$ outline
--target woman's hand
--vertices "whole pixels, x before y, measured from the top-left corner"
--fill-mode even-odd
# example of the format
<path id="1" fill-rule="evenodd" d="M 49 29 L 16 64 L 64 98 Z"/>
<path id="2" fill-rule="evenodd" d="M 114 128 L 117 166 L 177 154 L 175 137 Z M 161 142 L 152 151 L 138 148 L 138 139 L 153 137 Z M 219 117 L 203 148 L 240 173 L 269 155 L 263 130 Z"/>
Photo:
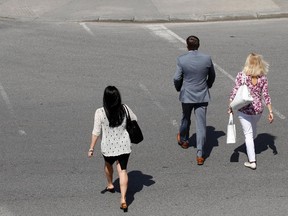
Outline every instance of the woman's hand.
<path id="1" fill-rule="evenodd" d="M 273 112 L 269 112 L 268 116 L 268 120 L 270 124 L 272 123 L 274 119 Z"/>
<path id="2" fill-rule="evenodd" d="M 232 101 L 231 98 L 228 103 L 228 108 L 227 112 L 228 114 L 232 113 L 233 115 L 233 111 L 230 105 Z"/>
<path id="3" fill-rule="evenodd" d="M 272 104 L 271 103 L 267 105 L 268 110 L 269 112 L 268 116 L 268 120 L 270 124 L 273 122 L 274 118 L 273 113 Z"/>
<path id="4" fill-rule="evenodd" d="M 93 134 L 92 134 L 90 146 L 90 149 L 88 151 L 88 157 L 91 158 L 92 157 L 94 152 L 94 148 L 98 139 L 98 136 L 97 136 Z"/>
<path id="5" fill-rule="evenodd" d="M 88 157 L 91 158 L 93 156 L 94 150 L 95 149 L 89 149 L 88 153 Z"/>
<path id="6" fill-rule="evenodd" d="M 232 113 L 233 115 L 233 111 L 231 107 L 229 105 L 227 112 L 228 114 Z"/>

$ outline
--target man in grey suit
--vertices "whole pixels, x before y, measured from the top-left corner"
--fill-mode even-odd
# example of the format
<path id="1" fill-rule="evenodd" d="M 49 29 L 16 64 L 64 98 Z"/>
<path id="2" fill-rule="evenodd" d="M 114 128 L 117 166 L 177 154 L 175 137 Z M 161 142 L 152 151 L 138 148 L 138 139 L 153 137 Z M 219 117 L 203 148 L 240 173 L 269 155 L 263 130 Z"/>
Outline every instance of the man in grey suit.
<path id="1" fill-rule="evenodd" d="M 206 142 L 206 115 L 208 103 L 210 100 L 209 88 L 211 88 L 215 80 L 215 71 L 211 57 L 198 51 L 200 44 L 199 38 L 192 35 L 187 38 L 186 40 L 188 52 L 182 55 L 177 58 L 177 68 L 173 79 L 176 90 L 180 92 L 179 99 L 182 104 L 182 116 L 180 128 L 177 137 L 178 144 L 186 150 L 189 146 L 189 133 L 191 122 L 191 115 L 193 108 L 196 119 L 196 130 L 197 152 L 197 165 L 204 165 L 204 146 Z"/>

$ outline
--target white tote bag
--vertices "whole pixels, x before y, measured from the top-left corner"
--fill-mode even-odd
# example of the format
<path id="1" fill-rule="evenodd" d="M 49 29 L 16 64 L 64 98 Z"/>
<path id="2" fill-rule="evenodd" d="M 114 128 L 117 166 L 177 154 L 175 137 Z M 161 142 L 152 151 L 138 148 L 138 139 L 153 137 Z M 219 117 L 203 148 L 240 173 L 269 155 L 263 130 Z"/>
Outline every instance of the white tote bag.
<path id="1" fill-rule="evenodd" d="M 233 114 L 231 113 L 230 112 L 229 119 L 227 127 L 227 135 L 226 133 L 227 137 L 226 142 L 228 144 L 232 144 L 236 143 L 236 127 L 233 121 Z"/>
<path id="2" fill-rule="evenodd" d="M 237 92 L 234 99 L 230 104 L 230 106 L 232 109 L 233 110 L 237 110 L 249 104 L 253 101 L 253 98 L 251 94 L 250 93 L 248 86 L 246 84 L 246 76 L 243 72 L 242 83 L 242 84 L 237 91 Z"/>

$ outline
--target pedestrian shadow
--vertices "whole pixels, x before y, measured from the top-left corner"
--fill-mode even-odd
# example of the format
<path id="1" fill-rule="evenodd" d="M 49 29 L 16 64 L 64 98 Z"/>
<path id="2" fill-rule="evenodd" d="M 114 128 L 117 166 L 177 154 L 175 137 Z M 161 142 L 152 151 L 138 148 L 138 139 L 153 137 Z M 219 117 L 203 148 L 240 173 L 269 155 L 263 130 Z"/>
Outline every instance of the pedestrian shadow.
<path id="1" fill-rule="evenodd" d="M 143 190 L 144 186 L 148 187 L 154 184 L 155 182 L 156 181 L 152 180 L 153 178 L 151 175 L 143 174 L 141 171 L 136 170 L 129 172 L 128 173 L 128 187 L 126 197 L 126 201 L 129 206 L 135 199 L 135 194 Z M 120 193 L 120 189 L 119 178 L 114 181 L 114 186 L 116 191 Z"/>
<path id="2" fill-rule="evenodd" d="M 273 154 L 275 155 L 279 154 L 275 145 L 276 136 L 266 133 L 261 133 L 263 134 L 259 134 L 254 141 L 255 147 L 255 154 L 260 154 L 265 151 L 269 149 L 271 149 Z M 239 152 L 243 153 L 247 155 L 246 146 L 244 142 L 243 144 L 234 149 L 234 151 L 232 154 L 230 158 L 230 162 L 239 162 Z"/>
<path id="3" fill-rule="evenodd" d="M 211 126 L 207 126 L 206 129 L 206 145 L 204 146 L 205 158 L 208 158 L 210 155 L 214 147 L 220 146 L 219 145 L 218 139 L 223 136 L 225 136 L 225 132 L 223 131 L 215 131 L 215 127 Z M 191 147 L 197 148 L 196 139 L 196 133 L 194 133 L 189 139 L 189 143 Z"/>

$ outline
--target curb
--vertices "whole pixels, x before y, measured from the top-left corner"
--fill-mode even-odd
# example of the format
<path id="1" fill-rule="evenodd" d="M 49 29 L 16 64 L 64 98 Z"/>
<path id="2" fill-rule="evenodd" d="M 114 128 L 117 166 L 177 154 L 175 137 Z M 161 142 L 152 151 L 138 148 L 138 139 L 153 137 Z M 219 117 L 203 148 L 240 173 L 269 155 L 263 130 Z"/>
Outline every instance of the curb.
<path id="1" fill-rule="evenodd" d="M 247 20 L 267 19 L 284 18 L 288 18 L 288 11 L 283 11 L 281 12 L 267 12 L 251 13 L 247 13 L 243 12 L 243 13 L 219 14 L 215 14 L 193 15 L 173 15 L 169 16 L 169 15 L 149 17 L 139 16 L 130 17 L 128 16 L 107 16 L 103 17 L 97 16 L 95 17 L 85 18 L 78 20 L 72 20 L 75 22 L 111 22 L 144 23 L 166 23 L 193 22 L 201 22 L 224 21 Z"/>
<path id="2" fill-rule="evenodd" d="M 36 22 L 38 21 L 49 22 L 80 22 L 78 23 L 85 22 L 99 22 L 122 23 L 171 23 L 192 22 L 190 23 L 197 22 L 210 22 L 225 21 L 248 20 L 273 19 L 280 18 L 288 18 L 288 11 L 272 11 L 270 12 L 263 12 L 251 13 L 245 12 L 222 14 L 206 14 L 200 15 L 196 14 L 188 15 L 177 14 L 175 15 L 170 15 L 148 16 L 124 16 L 126 15 L 120 16 L 115 15 L 103 16 L 91 16 L 75 18 L 68 18 L 63 20 L 59 19 L 44 19 L 40 17 L 14 17 L 4 16 L 6 17 L 0 15 L 0 21 L 15 20 L 28 20 Z"/>

